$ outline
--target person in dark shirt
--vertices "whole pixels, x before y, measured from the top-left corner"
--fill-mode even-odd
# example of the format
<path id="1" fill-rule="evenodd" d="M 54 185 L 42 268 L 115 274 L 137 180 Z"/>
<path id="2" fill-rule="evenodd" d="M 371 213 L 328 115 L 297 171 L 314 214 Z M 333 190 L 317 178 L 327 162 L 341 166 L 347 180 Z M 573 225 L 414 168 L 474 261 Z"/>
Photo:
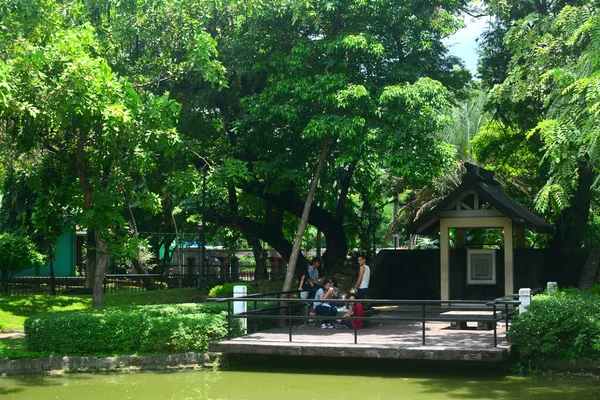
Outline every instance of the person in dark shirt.
<path id="1" fill-rule="evenodd" d="M 307 295 L 302 295 L 303 298 L 313 299 L 318 289 L 322 287 L 323 278 L 319 273 L 318 267 L 320 264 L 320 259 L 313 259 L 312 263 L 308 265 L 307 270 L 303 274 L 300 279 L 298 290 L 307 292 Z"/>

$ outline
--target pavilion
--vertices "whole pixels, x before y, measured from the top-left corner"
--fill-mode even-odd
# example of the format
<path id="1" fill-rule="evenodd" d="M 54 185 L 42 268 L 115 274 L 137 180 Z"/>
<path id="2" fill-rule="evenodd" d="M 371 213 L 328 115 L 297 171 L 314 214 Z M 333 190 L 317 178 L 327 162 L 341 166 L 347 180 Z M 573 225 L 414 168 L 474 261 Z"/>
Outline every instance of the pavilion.
<path id="1" fill-rule="evenodd" d="M 515 294 L 514 279 L 513 248 L 513 230 L 517 229 L 517 243 L 524 244 L 524 229 L 542 233 L 553 233 L 552 225 L 515 201 L 501 190 L 499 184 L 494 178 L 494 173 L 466 162 L 467 172 L 463 175 L 461 184 L 434 208 L 423 214 L 408 227 L 409 233 L 422 234 L 440 233 L 440 300 L 450 300 L 450 228 L 456 228 L 456 241 L 464 240 L 464 230 L 472 228 L 482 229 L 493 228 L 502 228 L 504 246 L 504 295 Z M 496 285 L 497 279 L 494 249 L 477 248 L 479 249 L 467 249 L 467 275 L 465 279 L 468 285 Z"/>

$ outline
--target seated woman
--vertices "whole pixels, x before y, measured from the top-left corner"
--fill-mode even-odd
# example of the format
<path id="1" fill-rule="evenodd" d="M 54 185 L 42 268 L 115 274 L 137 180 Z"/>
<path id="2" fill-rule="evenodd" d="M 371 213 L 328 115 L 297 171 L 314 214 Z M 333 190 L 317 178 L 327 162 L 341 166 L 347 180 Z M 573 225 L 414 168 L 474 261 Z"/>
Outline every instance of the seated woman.
<path id="1" fill-rule="evenodd" d="M 338 310 L 325 301 L 334 298 L 335 292 L 332 286 L 332 282 L 328 280 L 328 281 L 323 282 L 323 287 L 316 292 L 315 299 L 322 301 L 314 302 L 315 314 L 318 316 L 336 316 Z M 333 328 L 330 322 L 333 322 L 330 320 L 323 320 L 321 324 L 321 328 Z"/>
<path id="2" fill-rule="evenodd" d="M 360 329 L 363 328 L 363 320 L 351 320 L 347 317 L 363 317 L 364 315 L 363 307 L 361 303 L 351 303 L 351 308 L 348 312 L 344 314 L 342 320 L 337 320 L 341 327 L 346 327 L 352 329 L 356 326 L 356 329 Z M 351 300 L 355 300 L 355 295 L 351 294 L 349 298 Z"/>

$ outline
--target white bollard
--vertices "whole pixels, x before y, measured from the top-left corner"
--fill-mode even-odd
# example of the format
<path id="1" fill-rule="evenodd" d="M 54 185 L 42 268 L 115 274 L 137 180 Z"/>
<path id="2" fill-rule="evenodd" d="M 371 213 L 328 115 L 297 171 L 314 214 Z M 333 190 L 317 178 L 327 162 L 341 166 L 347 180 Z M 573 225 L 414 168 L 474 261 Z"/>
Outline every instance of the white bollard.
<path id="1" fill-rule="evenodd" d="M 555 293 L 556 289 L 558 285 L 557 282 L 548 282 L 547 285 L 547 290 L 548 294 L 552 294 Z"/>
<path id="2" fill-rule="evenodd" d="M 531 303 L 531 289 L 529 288 L 522 288 L 520 289 L 519 290 L 519 302 L 520 300 L 519 312 L 522 313 L 528 312 L 528 309 Z"/>
<path id="3" fill-rule="evenodd" d="M 233 313 L 236 314 L 243 313 L 247 312 L 247 301 L 233 301 Z M 247 287 L 243 285 L 234 286 L 233 297 L 246 297 L 247 293 Z M 247 318 L 240 318 L 242 327 L 245 334 L 247 330 Z"/>

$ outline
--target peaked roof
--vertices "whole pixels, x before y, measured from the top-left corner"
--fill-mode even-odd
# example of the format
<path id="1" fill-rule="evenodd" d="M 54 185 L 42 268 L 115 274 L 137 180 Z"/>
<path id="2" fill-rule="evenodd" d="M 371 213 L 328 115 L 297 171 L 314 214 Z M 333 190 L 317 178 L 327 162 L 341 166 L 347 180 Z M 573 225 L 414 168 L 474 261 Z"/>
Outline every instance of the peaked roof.
<path id="1" fill-rule="evenodd" d="M 511 219 L 515 225 L 540 233 L 553 233 L 552 225 L 515 201 L 501 190 L 498 183 L 494 178 L 494 173 L 469 163 L 465 163 L 467 171 L 462 178 L 462 183 L 440 203 L 429 211 L 423 214 L 408 227 L 408 233 L 431 233 L 439 231 L 439 219 L 444 217 L 443 212 L 448 211 L 449 207 L 469 193 L 474 192 L 484 201 L 494 208 L 496 212 Z M 473 213 L 461 218 L 473 218 L 477 212 Z"/>

